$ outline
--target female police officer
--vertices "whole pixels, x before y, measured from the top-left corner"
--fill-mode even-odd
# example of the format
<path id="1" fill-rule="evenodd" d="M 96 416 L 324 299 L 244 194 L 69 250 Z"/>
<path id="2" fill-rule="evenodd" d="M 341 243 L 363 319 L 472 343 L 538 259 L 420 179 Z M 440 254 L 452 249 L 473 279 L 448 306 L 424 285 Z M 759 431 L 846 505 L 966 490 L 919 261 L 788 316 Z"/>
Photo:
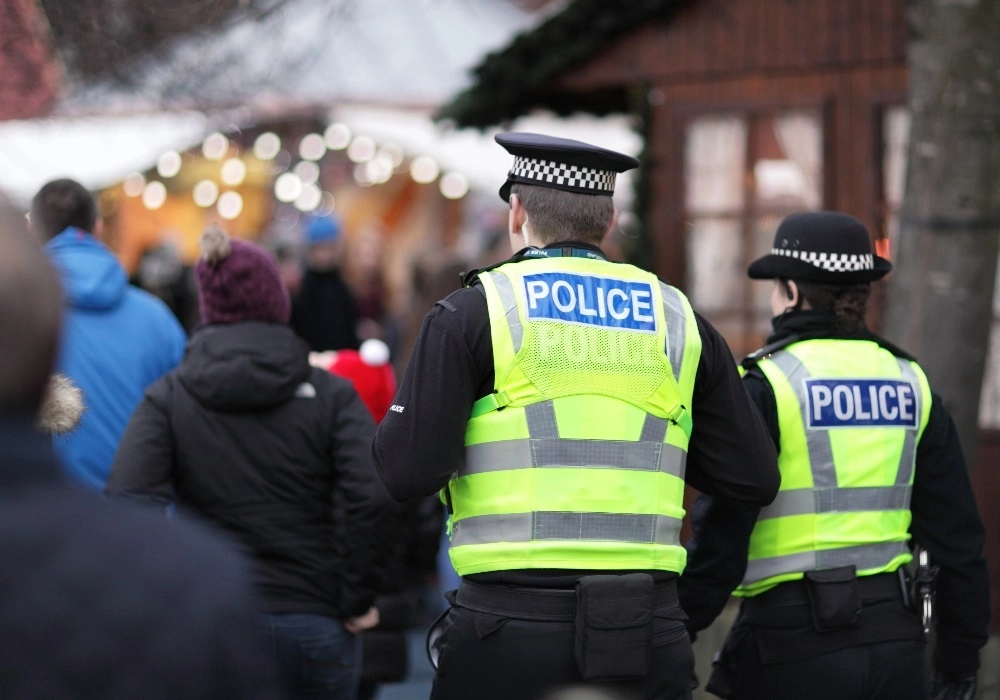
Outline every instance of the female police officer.
<path id="1" fill-rule="evenodd" d="M 790 215 L 778 227 L 772 251 L 749 266 L 750 278 L 775 280 L 771 298 L 774 331 L 766 347 L 744 360 L 745 383 L 778 446 L 782 485 L 776 500 L 761 511 L 721 499 L 701 498 L 695 509 L 696 537 L 689 543 L 690 563 L 679 585 L 682 604 L 690 613 L 689 630 L 695 633 L 713 621 L 732 589 L 745 600 L 708 688 L 724 698 L 926 698 L 923 664 L 924 633 L 899 569 L 911 561 L 911 535 L 939 566 L 935 697 L 973 698 L 979 650 L 985 643 L 988 612 L 987 575 L 982 553 L 984 534 L 953 423 L 915 360 L 867 330 L 864 319 L 869 285 L 892 269 L 889 262 L 872 254 L 868 232 L 859 220 L 833 211 Z"/>
<path id="2" fill-rule="evenodd" d="M 395 400 L 373 441 L 374 462 L 390 493 L 399 500 L 443 490 L 450 513 L 450 557 L 463 580 L 445 617 L 432 630 L 437 667 L 433 698 L 538 698 L 556 685 L 606 682 L 644 697 L 689 698 L 692 656 L 674 591 L 686 554 L 679 541 L 684 480 L 705 492 L 760 505 L 771 501 L 778 486 L 773 444 L 740 382 L 725 342 L 711 326 L 692 311 L 683 294 L 636 267 L 607 261 L 598 244 L 614 225 L 614 174 L 637 166 L 635 159 L 576 141 L 531 134 L 503 134 L 495 137 L 516 159 L 500 194 L 510 204 L 509 227 L 514 258 L 467 277 L 467 286 L 441 301 L 427 316 Z"/>

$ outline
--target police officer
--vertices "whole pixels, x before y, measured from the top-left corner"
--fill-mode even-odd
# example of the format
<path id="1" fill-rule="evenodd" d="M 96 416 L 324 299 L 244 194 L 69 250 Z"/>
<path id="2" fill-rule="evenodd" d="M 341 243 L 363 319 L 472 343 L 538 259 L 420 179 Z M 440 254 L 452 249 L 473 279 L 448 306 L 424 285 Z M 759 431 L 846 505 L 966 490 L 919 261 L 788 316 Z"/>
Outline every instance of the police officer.
<path id="1" fill-rule="evenodd" d="M 438 667 L 432 698 L 537 698 L 556 687 L 579 683 L 606 684 L 644 698 L 688 698 L 693 658 L 674 584 L 686 561 L 679 539 L 685 481 L 704 492 L 762 506 L 772 500 L 778 488 L 775 448 L 740 382 L 725 340 L 689 306 L 683 294 L 636 267 L 608 261 L 598 245 L 616 222 L 612 197 L 616 173 L 636 167 L 636 159 L 580 142 L 527 133 L 506 133 L 495 138 L 515 159 L 500 195 L 510 206 L 508 225 L 514 257 L 466 276 L 465 284 L 427 314 L 394 403 L 374 437 L 373 460 L 391 495 L 401 500 L 441 491 L 449 512 L 450 557 L 462 580 L 449 610 L 430 631 L 429 650 Z"/>
<path id="2" fill-rule="evenodd" d="M 744 601 L 707 689 L 725 698 L 925 698 L 924 631 L 903 573 L 916 541 L 940 568 L 937 584 L 937 641 L 933 698 L 973 698 L 980 650 L 987 640 L 988 582 L 982 551 L 984 534 L 953 422 L 914 358 L 868 331 L 864 319 L 870 284 L 891 270 L 889 261 L 872 254 L 869 233 L 858 219 L 831 211 L 789 215 L 778 227 L 771 252 L 750 265 L 750 278 L 774 280 L 771 298 L 774 331 L 765 347 L 743 361 L 746 387 L 761 412 L 778 447 L 782 485 L 775 502 L 761 510 L 718 498 L 700 498 L 693 510 L 697 536 L 689 542 L 690 564 L 680 582 L 681 602 L 690 615 L 689 630 L 696 633 L 712 622 L 733 590 Z"/>

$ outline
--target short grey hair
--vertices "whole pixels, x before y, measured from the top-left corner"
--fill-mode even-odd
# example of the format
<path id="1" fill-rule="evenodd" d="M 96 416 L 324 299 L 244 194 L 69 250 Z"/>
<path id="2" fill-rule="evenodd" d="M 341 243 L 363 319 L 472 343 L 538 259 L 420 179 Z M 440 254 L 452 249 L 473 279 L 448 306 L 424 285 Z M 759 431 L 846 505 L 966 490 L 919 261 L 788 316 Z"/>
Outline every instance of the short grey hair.
<path id="1" fill-rule="evenodd" d="M 510 194 L 518 196 L 528 216 L 531 232 L 544 245 L 566 241 L 577 240 L 597 245 L 611 226 L 614 215 L 614 205 L 611 196 L 586 194 L 520 183 L 513 183 Z"/>

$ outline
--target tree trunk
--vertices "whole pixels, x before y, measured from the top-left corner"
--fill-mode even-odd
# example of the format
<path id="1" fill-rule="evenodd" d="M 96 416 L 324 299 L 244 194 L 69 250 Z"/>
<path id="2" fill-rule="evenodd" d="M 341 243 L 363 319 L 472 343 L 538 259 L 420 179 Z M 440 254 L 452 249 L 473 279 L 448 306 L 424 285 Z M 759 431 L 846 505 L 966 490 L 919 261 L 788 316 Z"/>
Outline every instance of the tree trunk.
<path id="1" fill-rule="evenodd" d="M 884 334 L 918 358 L 936 392 L 941 395 L 955 420 L 967 460 L 971 466 L 976 456 L 979 401 L 992 321 L 992 303 L 1000 240 L 1000 0 L 909 0 L 909 106 L 912 118 L 907 173 L 896 266 L 889 283 Z"/>

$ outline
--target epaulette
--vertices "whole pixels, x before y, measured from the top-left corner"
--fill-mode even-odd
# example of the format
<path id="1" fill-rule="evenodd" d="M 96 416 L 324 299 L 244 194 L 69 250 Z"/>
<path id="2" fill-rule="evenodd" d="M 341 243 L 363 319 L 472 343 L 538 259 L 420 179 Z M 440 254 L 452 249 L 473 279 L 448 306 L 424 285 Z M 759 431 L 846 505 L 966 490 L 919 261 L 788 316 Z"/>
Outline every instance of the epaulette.
<path id="1" fill-rule="evenodd" d="M 741 360 L 740 365 L 744 370 L 748 371 L 754 367 L 760 360 L 802 339 L 801 337 L 793 334 L 782 339 L 766 345 L 748 355 Z"/>

